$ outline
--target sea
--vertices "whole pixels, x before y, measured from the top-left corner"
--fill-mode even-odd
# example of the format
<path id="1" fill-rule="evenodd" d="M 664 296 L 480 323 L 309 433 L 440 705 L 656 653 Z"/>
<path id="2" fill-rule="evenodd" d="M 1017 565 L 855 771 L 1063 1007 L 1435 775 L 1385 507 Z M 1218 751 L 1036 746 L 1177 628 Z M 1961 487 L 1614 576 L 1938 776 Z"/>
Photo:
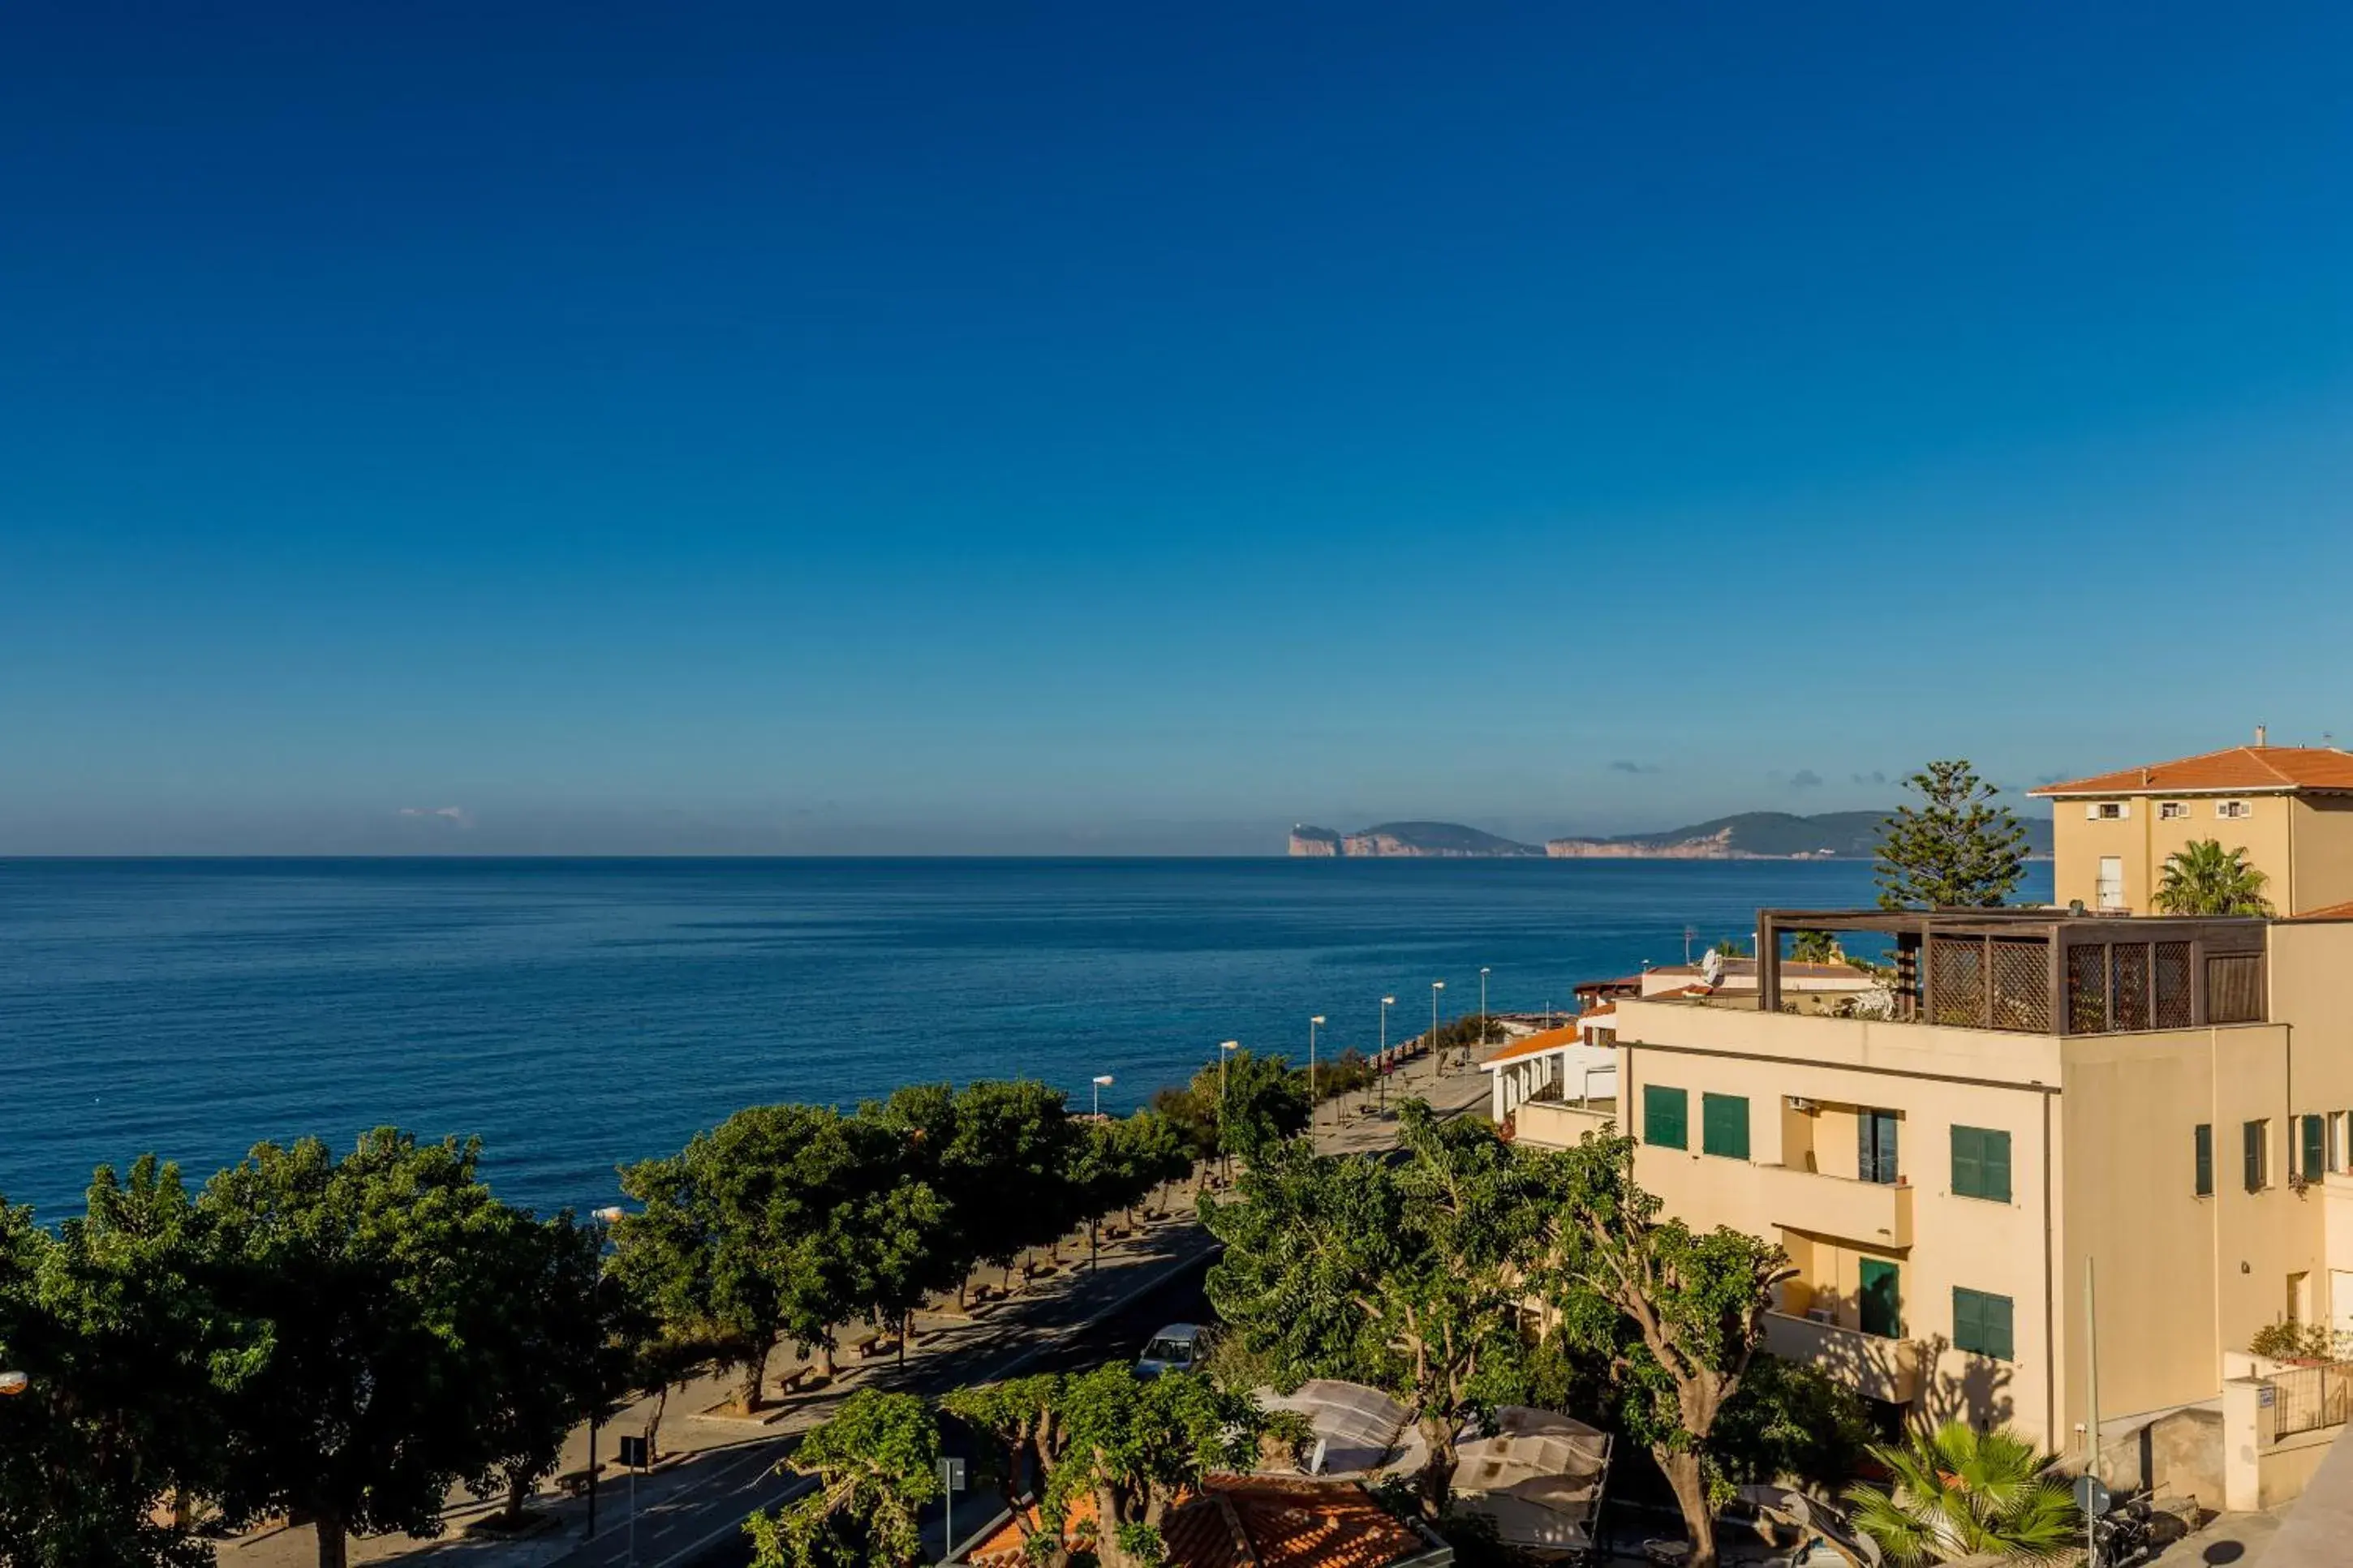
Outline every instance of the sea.
<path id="1" fill-rule="evenodd" d="M 1073 1106 L 1124 1112 L 1216 1058 L 1221 1039 L 1305 1061 L 1314 1015 L 1318 1052 L 1376 1048 L 1385 1024 L 1392 1043 L 1429 1026 L 1434 993 L 1444 1018 L 1488 1006 L 1498 1012 L 1568 1008 L 1576 983 L 1694 956 L 1716 937 L 1749 932 L 1758 907 L 1838 908 L 1873 902 L 1872 869 L 1862 863 L 1767 861 L 1162 859 L 396 859 L 0 860 L 0 1196 L 52 1222 L 77 1211 L 93 1167 L 154 1151 L 199 1182 L 259 1142 L 315 1135 L 341 1147 L 375 1125 L 482 1139 L 486 1175 L 504 1198 L 544 1211 L 614 1201 L 617 1163 L 669 1152 L 746 1104 L 790 1100 L 850 1105 L 908 1082 L 1025 1076 L 1067 1089 Z M 2032 866 L 2027 896 L 2048 897 L 2048 863 Z"/>

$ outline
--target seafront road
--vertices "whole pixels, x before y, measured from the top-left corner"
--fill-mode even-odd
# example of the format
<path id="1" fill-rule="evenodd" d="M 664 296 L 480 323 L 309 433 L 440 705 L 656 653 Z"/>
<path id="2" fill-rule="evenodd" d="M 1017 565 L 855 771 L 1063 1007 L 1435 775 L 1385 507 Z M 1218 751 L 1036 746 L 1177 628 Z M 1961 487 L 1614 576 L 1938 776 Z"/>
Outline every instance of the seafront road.
<path id="1" fill-rule="evenodd" d="M 826 1416 L 844 1394 L 868 1385 L 934 1393 L 1025 1372 L 1079 1369 L 1134 1355 L 1160 1324 L 1201 1316 L 1200 1280 L 1216 1247 L 1181 1201 L 1171 1216 L 1103 1251 L 1099 1268 L 1086 1267 L 1084 1236 L 1062 1245 L 1066 1266 L 1012 1298 L 970 1316 L 923 1314 L 905 1363 L 842 1358 L 847 1373 L 828 1390 L 783 1401 L 756 1421 L 712 1414 L 730 1399 L 732 1382 L 704 1377 L 670 1392 L 659 1430 L 660 1467 L 636 1479 L 635 1568 L 721 1568 L 750 1560 L 740 1523 L 749 1514 L 795 1497 L 810 1483 L 779 1467 L 803 1431 Z M 492 1540 L 466 1533 L 467 1527 L 495 1510 L 469 1497 L 453 1498 L 441 1539 L 422 1542 L 397 1536 L 353 1541 L 349 1559 L 355 1563 L 410 1559 L 433 1568 L 631 1568 L 630 1479 L 613 1464 L 615 1434 L 641 1430 L 653 1405 L 649 1399 L 631 1407 L 603 1430 L 596 1535 L 587 1538 L 586 1501 L 542 1495 L 533 1504 L 554 1526 L 524 1540 Z M 1488 1079 L 1475 1066 L 1436 1075 L 1427 1060 L 1409 1063 L 1389 1079 L 1388 1099 L 1421 1097 L 1449 1114 L 1484 1110 Z M 279 1526 L 218 1543 L 222 1568 L 308 1568 L 317 1560 L 311 1531 Z M 1345 1107 L 1321 1106 L 1315 1129 L 1318 1145 L 1335 1152 L 1369 1152 L 1393 1142 L 1394 1122 L 1359 1114 L 1353 1095 Z M 956 1498 L 956 1534 L 966 1537 L 997 1512 L 994 1498 L 970 1491 Z M 584 1427 L 572 1437 L 560 1468 L 585 1469 L 588 1435 Z M 943 1542 L 939 1519 L 926 1521 L 935 1559 Z"/>

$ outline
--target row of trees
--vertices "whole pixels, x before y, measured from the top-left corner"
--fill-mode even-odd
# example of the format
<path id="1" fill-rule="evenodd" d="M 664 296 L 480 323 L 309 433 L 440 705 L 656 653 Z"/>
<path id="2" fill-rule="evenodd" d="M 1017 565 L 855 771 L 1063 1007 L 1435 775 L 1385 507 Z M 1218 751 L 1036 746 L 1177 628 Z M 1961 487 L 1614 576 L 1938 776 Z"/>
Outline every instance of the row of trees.
<path id="1" fill-rule="evenodd" d="M 776 1350 L 797 1344 L 828 1370 L 843 1327 L 862 1318 L 907 1330 L 919 1302 L 1141 1201 L 1221 1148 L 1249 1152 L 1299 1132 L 1308 1122 L 1305 1083 L 1282 1059 L 1239 1052 L 1147 1110 L 1120 1120 L 1072 1116 L 1060 1092 L 1023 1081 L 913 1086 L 850 1113 L 799 1104 L 747 1109 L 673 1155 L 624 1168 L 621 1183 L 638 1208 L 607 1227 L 565 1214 L 545 1219 L 499 1201 L 480 1175 L 478 1145 L 377 1130 L 340 1158 L 317 1140 L 263 1145 L 195 1190 L 153 1156 L 95 1173 L 85 1213 L 47 1230 L 27 1210 L 0 1205 L 0 1368 L 27 1373 L 29 1392 L 0 1402 L 0 1562 L 41 1568 L 202 1563 L 212 1554 L 189 1523 L 237 1528 L 278 1515 L 315 1525 L 322 1568 L 340 1568 L 351 1532 L 435 1534 L 453 1488 L 504 1498 L 513 1519 L 580 1424 L 714 1365 L 741 1373 L 741 1404 L 758 1407 Z"/>

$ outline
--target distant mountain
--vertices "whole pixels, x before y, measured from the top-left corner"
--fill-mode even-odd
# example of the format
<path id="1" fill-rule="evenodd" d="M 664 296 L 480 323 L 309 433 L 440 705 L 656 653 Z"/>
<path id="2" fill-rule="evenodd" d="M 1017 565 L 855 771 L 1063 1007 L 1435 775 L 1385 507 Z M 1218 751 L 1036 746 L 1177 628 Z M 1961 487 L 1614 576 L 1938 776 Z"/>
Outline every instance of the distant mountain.
<path id="1" fill-rule="evenodd" d="M 1540 847 L 1516 842 L 1459 824 L 1420 821 L 1384 823 L 1345 836 L 1322 827 L 1296 826 L 1290 836 L 1289 853 L 1294 857 L 1328 858 L 1541 858 L 1547 852 Z"/>
<path id="2" fill-rule="evenodd" d="M 1688 859 L 1795 858 L 1871 858 L 1876 852 L 1881 825 L 1890 812 L 1854 810 L 1808 816 L 1778 812 L 1745 813 L 1666 831 L 1604 838 L 1558 838 L 1547 841 L 1546 854 L 1559 858 L 1667 858 Z M 2023 818 L 2029 855 L 2051 854 L 2051 824 L 2046 818 Z"/>

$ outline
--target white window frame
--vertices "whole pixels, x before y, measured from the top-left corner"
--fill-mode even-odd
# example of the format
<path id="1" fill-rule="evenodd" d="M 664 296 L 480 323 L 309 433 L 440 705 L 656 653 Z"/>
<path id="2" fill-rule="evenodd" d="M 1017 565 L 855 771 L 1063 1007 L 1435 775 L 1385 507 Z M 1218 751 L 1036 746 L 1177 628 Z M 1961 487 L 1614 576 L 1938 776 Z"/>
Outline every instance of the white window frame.
<path id="1" fill-rule="evenodd" d="M 2129 803 L 2120 801 L 2091 802 L 2087 806 L 2087 819 L 2096 821 L 2111 821 L 2128 820 L 2130 814 Z"/>
<path id="2" fill-rule="evenodd" d="M 2162 802 L 2159 806 L 2159 819 L 2164 820 L 2174 820 L 2186 818 L 2190 816 L 2189 803 L 2176 801 Z"/>
<path id="3" fill-rule="evenodd" d="M 2217 801 L 2215 813 L 2217 819 L 2245 819 L 2252 816 L 2252 805 L 2248 801 L 2232 799 Z"/>

